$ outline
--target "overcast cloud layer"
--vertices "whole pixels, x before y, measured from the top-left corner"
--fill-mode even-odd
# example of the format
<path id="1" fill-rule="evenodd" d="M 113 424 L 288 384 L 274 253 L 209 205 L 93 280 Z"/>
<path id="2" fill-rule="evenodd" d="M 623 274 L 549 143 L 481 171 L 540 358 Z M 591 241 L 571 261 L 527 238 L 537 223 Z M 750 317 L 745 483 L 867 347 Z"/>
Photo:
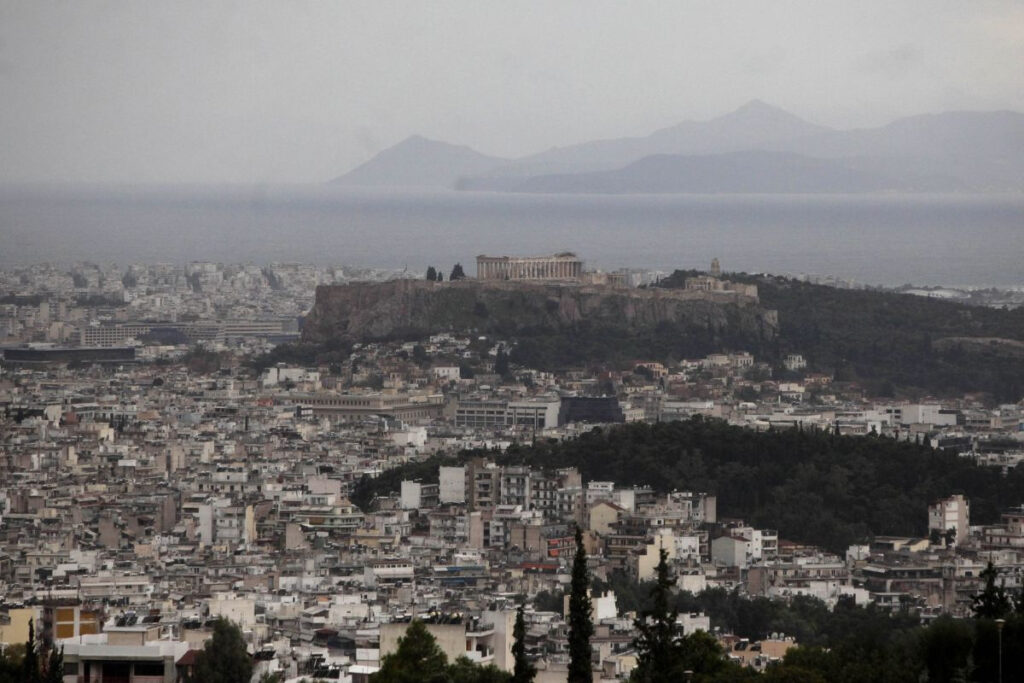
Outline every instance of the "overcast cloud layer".
<path id="1" fill-rule="evenodd" d="M 847 127 L 879 125 L 903 115 L 959 109 L 1024 109 L 1024 3 L 963 1 L 651 2 L 329 2 L 185 1 L 67 2 L 0 0 L 0 182 L 280 183 L 325 181 L 413 133 L 470 146 L 489 155 L 517 156 L 594 138 L 644 134 L 686 119 L 710 119 L 757 97 L 825 126 Z"/>

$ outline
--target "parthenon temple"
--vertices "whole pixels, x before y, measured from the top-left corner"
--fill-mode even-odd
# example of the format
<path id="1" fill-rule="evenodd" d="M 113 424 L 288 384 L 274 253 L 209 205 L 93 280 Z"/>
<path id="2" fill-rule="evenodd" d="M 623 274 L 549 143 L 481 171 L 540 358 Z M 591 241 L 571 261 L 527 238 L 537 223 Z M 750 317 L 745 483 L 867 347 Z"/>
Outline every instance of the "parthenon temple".
<path id="1" fill-rule="evenodd" d="M 477 257 L 477 279 L 488 280 L 579 280 L 583 273 L 583 262 L 574 253 L 565 252 L 549 256 L 527 257 L 512 257 L 508 256 L 492 257 L 481 255 Z"/>

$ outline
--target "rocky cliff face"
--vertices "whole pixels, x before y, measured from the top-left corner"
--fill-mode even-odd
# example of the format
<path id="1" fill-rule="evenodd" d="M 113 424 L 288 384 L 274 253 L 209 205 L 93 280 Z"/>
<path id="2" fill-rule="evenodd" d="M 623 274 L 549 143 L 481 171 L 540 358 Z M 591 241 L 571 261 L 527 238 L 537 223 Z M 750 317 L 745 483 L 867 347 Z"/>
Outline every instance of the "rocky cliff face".
<path id="1" fill-rule="evenodd" d="M 324 286 L 317 287 L 315 302 L 303 329 L 303 341 L 320 343 L 337 338 L 357 341 L 400 337 L 411 338 L 442 332 L 480 332 L 513 335 L 543 330 L 556 331 L 584 321 L 628 326 L 639 329 L 652 328 L 662 323 L 681 323 L 691 329 L 702 329 L 763 342 L 776 338 L 778 327 L 776 312 L 762 309 L 754 298 L 730 293 L 651 289 L 619 289 L 558 283 L 535 283 L 467 280 L 439 283 L 422 280 L 396 280 L 387 282 Z"/>

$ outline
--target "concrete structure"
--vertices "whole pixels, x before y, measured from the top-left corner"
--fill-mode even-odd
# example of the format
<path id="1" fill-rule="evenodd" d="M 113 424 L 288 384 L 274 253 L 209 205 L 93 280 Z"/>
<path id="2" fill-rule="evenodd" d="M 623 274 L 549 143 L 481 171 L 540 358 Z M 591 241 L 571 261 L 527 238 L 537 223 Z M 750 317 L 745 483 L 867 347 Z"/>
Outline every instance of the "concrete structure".
<path id="1" fill-rule="evenodd" d="M 28 626 L 30 620 L 39 621 L 39 609 L 33 608 L 12 608 L 0 614 L 0 644 L 7 646 L 26 643 L 28 636 Z"/>
<path id="2" fill-rule="evenodd" d="M 970 503 L 960 493 L 947 498 L 940 500 L 928 507 L 928 526 L 929 532 L 936 531 L 940 534 L 944 534 L 949 530 L 955 530 L 955 543 L 959 545 L 966 541 L 969 531 Z"/>
<path id="3" fill-rule="evenodd" d="M 711 545 L 712 558 L 715 563 L 729 567 L 738 567 L 742 569 L 747 567 L 751 558 L 750 541 L 729 536 L 723 536 L 713 540 Z"/>
<path id="4" fill-rule="evenodd" d="M 461 466 L 441 466 L 439 469 L 439 502 L 442 504 L 454 503 L 461 504 L 466 502 L 466 474 L 465 467 Z"/>
<path id="5" fill-rule="evenodd" d="M 436 506 L 438 499 L 438 484 L 424 484 L 417 481 L 404 480 L 401 482 L 400 497 L 400 504 L 402 509 L 408 510 Z"/>
<path id="6" fill-rule="evenodd" d="M 574 253 L 564 252 L 549 256 L 527 257 L 512 257 L 508 256 L 492 257 L 481 255 L 477 257 L 477 280 L 579 280 L 583 273 L 583 262 Z"/>
<path id="7" fill-rule="evenodd" d="M 488 399 L 468 398 L 458 400 L 455 409 L 455 425 L 461 427 L 487 428 L 524 427 L 539 429 L 557 426 L 559 422 L 560 401 L 540 400 L 528 400 L 508 401 L 500 399 Z"/>
<path id="8" fill-rule="evenodd" d="M 102 633 L 61 641 L 64 651 L 64 680 L 93 682 L 104 681 L 124 681 L 134 683 L 173 683 L 179 679 L 175 664 L 189 649 L 188 642 L 160 640 L 160 626 L 140 625 L 132 627 L 114 627 Z"/>
<path id="9" fill-rule="evenodd" d="M 441 417 L 444 405 L 443 396 L 435 394 L 415 394 L 407 393 L 385 394 L 324 394 L 282 395 L 277 399 L 282 403 L 294 403 L 299 406 L 311 408 L 314 416 L 323 416 L 333 421 L 347 422 L 358 421 L 370 416 L 391 416 L 404 422 L 417 421 L 428 421 Z"/>

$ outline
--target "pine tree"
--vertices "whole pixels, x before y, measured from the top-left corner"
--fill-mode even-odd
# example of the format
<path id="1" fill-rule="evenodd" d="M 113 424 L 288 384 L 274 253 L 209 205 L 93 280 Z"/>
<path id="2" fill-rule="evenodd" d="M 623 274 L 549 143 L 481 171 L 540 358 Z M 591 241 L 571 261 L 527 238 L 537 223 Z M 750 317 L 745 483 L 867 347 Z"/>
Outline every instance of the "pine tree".
<path id="1" fill-rule="evenodd" d="M 991 560 L 979 576 L 985 580 L 985 586 L 980 593 L 972 596 L 974 618 L 985 619 L 996 619 L 1005 617 L 1011 609 L 1010 600 L 1002 586 L 997 587 L 995 583 L 998 573 Z"/>
<path id="2" fill-rule="evenodd" d="M 447 657 L 421 621 L 414 619 L 406 630 L 405 635 L 398 640 L 398 647 L 396 651 L 384 657 L 380 670 L 373 676 L 374 683 L 413 683 L 445 680 L 447 676 Z"/>
<path id="3" fill-rule="evenodd" d="M 429 266 L 427 270 L 425 279 L 428 281 L 436 281 L 437 277 L 437 272 L 434 266 Z"/>
<path id="4" fill-rule="evenodd" d="M 212 637 L 204 646 L 197 658 L 193 678 L 195 682 L 210 683 L 248 683 L 252 676 L 253 662 L 247 651 L 245 642 L 239 628 L 226 619 L 220 618 L 214 624 Z"/>
<path id="5" fill-rule="evenodd" d="M 569 605 L 569 631 L 568 638 L 569 652 L 568 683 L 590 683 L 593 678 L 592 672 L 590 639 L 594 631 L 591 615 L 592 607 L 588 592 L 589 584 L 586 553 L 584 549 L 581 529 L 577 526 L 575 535 L 576 549 L 572 570 L 571 589 Z"/>
<path id="6" fill-rule="evenodd" d="M 460 263 L 456 263 L 453 268 L 451 272 L 449 277 L 449 281 L 454 281 L 464 279 L 466 278 L 463 268 Z"/>
<path id="7" fill-rule="evenodd" d="M 668 564 L 668 552 L 661 547 L 655 586 L 651 589 L 652 609 L 642 614 L 634 623 L 639 636 L 633 641 L 638 653 L 638 663 L 631 676 L 631 680 L 647 683 L 669 683 L 680 679 L 683 669 L 680 665 L 683 652 L 683 642 L 681 630 L 676 622 L 677 612 L 670 607 L 671 590 L 674 582 Z"/>
<path id="8" fill-rule="evenodd" d="M 536 669 L 526 656 L 525 638 L 526 634 L 524 611 L 524 605 L 519 605 L 513 631 L 514 642 L 512 648 L 512 652 L 514 659 L 513 683 L 532 683 L 536 673 Z"/>

